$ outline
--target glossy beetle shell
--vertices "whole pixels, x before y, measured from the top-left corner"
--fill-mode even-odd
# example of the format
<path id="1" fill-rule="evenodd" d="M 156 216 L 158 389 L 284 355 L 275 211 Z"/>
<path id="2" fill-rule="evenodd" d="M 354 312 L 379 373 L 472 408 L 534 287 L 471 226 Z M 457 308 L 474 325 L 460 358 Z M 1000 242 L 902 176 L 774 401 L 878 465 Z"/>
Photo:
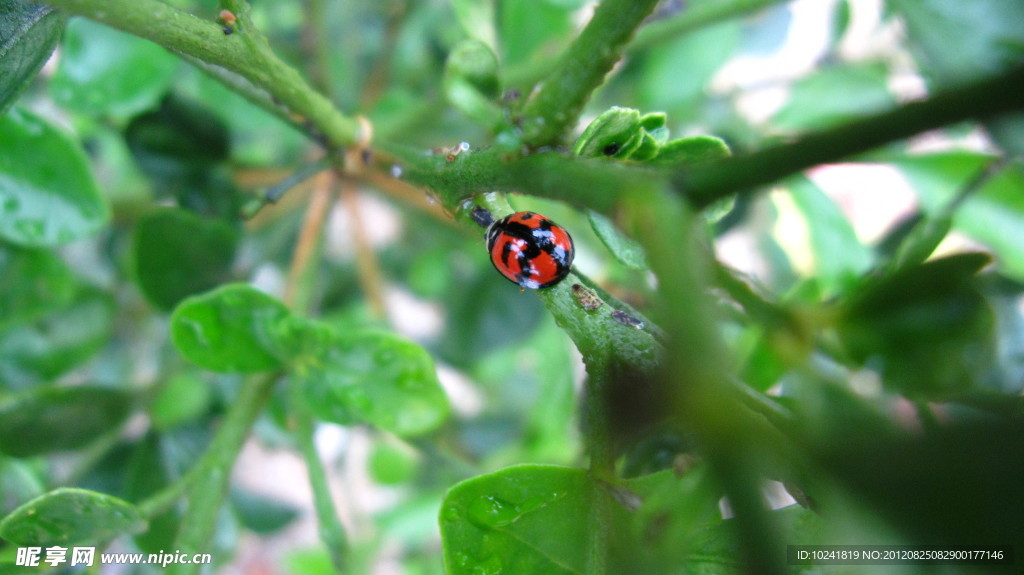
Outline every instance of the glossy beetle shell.
<path id="1" fill-rule="evenodd" d="M 487 230 L 487 247 L 493 266 L 505 277 L 523 288 L 540 289 L 555 285 L 569 274 L 574 256 L 573 242 L 568 232 L 549 219 L 533 212 L 518 212 L 494 222 Z"/>

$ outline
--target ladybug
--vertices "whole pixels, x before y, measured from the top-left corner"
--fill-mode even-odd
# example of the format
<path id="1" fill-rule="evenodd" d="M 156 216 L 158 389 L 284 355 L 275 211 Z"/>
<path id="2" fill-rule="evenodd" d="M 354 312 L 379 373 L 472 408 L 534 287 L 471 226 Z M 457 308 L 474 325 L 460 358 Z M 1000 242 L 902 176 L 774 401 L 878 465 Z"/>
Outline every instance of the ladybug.
<path id="1" fill-rule="evenodd" d="M 494 267 L 505 277 L 523 288 L 538 289 L 554 286 L 568 275 L 574 256 L 573 242 L 567 231 L 542 215 L 532 212 L 525 211 L 515 213 L 490 224 L 486 234 L 487 249 Z"/>

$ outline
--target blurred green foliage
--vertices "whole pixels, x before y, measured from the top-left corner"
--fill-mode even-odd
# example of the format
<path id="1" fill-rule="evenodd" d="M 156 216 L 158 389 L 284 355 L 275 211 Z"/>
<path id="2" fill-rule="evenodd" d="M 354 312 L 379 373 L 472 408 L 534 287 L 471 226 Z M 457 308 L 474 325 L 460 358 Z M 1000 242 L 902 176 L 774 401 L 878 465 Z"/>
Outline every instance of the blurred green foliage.
<path id="1" fill-rule="evenodd" d="M 18 545 L 86 544 L 153 553 L 179 544 L 212 457 L 228 465 L 237 453 L 217 444 L 246 391 L 267 380 L 276 386 L 251 427 L 231 430 L 270 448 L 312 453 L 303 425 L 342 436 L 341 461 L 323 456 L 331 485 L 347 495 L 347 571 L 363 574 L 390 560 L 405 574 L 818 572 L 822 567 L 783 564 L 788 544 L 999 544 L 1024 549 L 1022 468 L 1024 365 L 1024 124 L 1018 115 L 942 129 L 929 149 L 898 142 L 852 161 L 884 168 L 912 197 L 913 208 L 890 218 L 880 236 L 868 238 L 850 206 L 811 173 L 785 179 L 769 190 L 714 205 L 696 220 L 693 246 L 671 244 L 657 220 L 631 221 L 635 190 L 617 190 L 617 213 L 567 206 L 516 187 L 513 208 L 541 211 L 572 231 L 578 275 L 538 296 L 520 293 L 491 269 L 479 228 L 439 209 L 375 148 L 366 151 L 368 178 L 350 177 L 321 237 L 304 245 L 309 182 L 244 222 L 241 207 L 319 156 L 317 143 L 285 109 L 273 113 L 152 43 L 29 0 L 15 0 L 0 9 L 0 572 L 56 572 L 60 569 L 14 567 Z M 830 129 L 897 106 L 895 84 L 910 77 L 931 93 L 1007 70 L 1024 60 L 1024 5 L 1017 0 L 886 0 L 877 15 L 860 0 L 831 3 L 816 22 L 828 32 L 799 73 L 751 82 L 723 81 L 729 66 L 778 51 L 796 28 L 794 5 L 769 0 L 662 1 L 652 18 L 665 23 L 718 3 L 748 5 L 745 13 L 631 52 L 593 95 L 564 153 L 584 166 L 621 166 L 640 190 L 656 166 L 679 168 L 749 152 L 803 133 Z M 456 149 L 518 152 L 520 115 L 534 88 L 573 41 L 592 4 L 581 0 L 309 2 L 254 2 L 251 16 L 275 53 L 301 71 L 342 110 L 369 118 L 377 141 L 415 148 L 417 155 L 460 170 Z M 237 477 L 212 517 L 215 569 L 232 562 L 242 533 L 273 540 L 313 513 Z M 336 550 L 303 540 L 268 570 L 299 575 L 336 572 Z M 874 35 L 899 27 L 906 34 L 878 49 L 858 54 L 843 44 L 866 25 Z M 687 333 L 711 334 L 722 342 L 694 341 L 686 356 L 712 363 L 671 371 Z M 585 466 L 601 434 L 615 453 L 611 474 Z M 215 3 L 175 0 L 167 3 L 214 23 Z M 714 260 L 738 241 L 748 264 L 742 273 Z M 751 115 L 746 100 L 760 90 L 776 95 L 775 107 Z M 710 303 L 665 289 L 693 278 Z M 899 197 L 888 190 L 856 189 L 890 207 Z M 299 310 L 282 302 L 290 280 L 301 295 Z M 708 374 L 722 374 L 711 399 L 700 394 Z M 752 527 L 774 556 L 759 555 L 746 530 Z M 900 564 L 887 573 L 924 573 L 929 567 Z M 712 325 L 679 325 L 684 317 L 713 319 Z M 56 68 L 38 73 L 57 45 Z M 314 259 L 294 271 L 302 246 Z M 680 416 L 707 411 L 701 425 Z M 505 198 L 477 202 L 509 209 Z M 318 512 L 335 511 L 318 496 Z"/>

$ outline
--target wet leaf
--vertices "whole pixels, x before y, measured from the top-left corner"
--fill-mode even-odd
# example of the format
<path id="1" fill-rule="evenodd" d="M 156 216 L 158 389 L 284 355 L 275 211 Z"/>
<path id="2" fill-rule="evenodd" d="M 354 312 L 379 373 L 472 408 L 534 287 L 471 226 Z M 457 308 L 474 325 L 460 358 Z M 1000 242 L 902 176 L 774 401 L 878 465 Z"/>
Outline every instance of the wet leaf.
<path id="1" fill-rule="evenodd" d="M 245 284 L 230 284 L 207 293 L 187 298 L 175 309 L 171 319 L 171 339 L 183 357 L 201 367 L 212 371 L 250 373 L 270 370 L 280 366 L 280 362 L 272 352 L 268 335 L 289 313 L 288 309 L 278 300 Z"/>
<path id="2" fill-rule="evenodd" d="M 78 143 L 42 119 L 30 113 L 15 109 L 0 119 L 0 238 L 28 247 L 62 245 L 92 235 L 109 220 L 109 207 L 98 189 L 90 171 L 87 160 Z"/>
<path id="3" fill-rule="evenodd" d="M 323 325 L 306 320 L 292 320 L 288 335 L 277 335 L 275 340 L 285 345 L 292 345 L 302 340 L 290 356 L 289 363 L 313 413 L 323 420 L 344 424 L 368 423 L 402 436 L 420 435 L 437 428 L 447 417 L 449 409 L 447 398 L 440 386 L 431 357 L 418 345 L 392 334 L 384 332 L 366 332 L 340 335 Z"/>
<path id="4" fill-rule="evenodd" d="M 593 524 L 591 510 L 596 509 L 594 498 L 598 496 L 584 470 L 549 466 L 520 465 L 464 481 L 449 490 L 442 505 L 440 519 L 446 570 L 451 575 L 482 573 L 544 573 L 554 575 L 581 574 L 587 571 L 587 539 L 597 532 L 586 527 Z"/>
<path id="5" fill-rule="evenodd" d="M 680 479 L 673 470 L 654 474 L 613 486 L 594 479 L 585 470 L 545 465 L 518 465 L 463 481 L 448 490 L 441 507 L 440 522 L 446 569 L 450 575 L 482 573 L 539 573 L 583 575 L 590 572 L 596 553 L 603 554 L 608 573 L 671 573 L 684 563 L 691 573 L 710 566 L 735 565 L 735 550 L 717 509 L 719 495 L 705 473 L 693 472 Z"/>
<path id="6" fill-rule="evenodd" d="M 0 399 L 0 452 L 17 457 L 27 457 L 57 451 L 70 450 L 84 446 L 106 433 L 115 430 L 128 416 L 132 403 L 131 395 L 123 391 L 109 388 L 85 386 L 68 387 L 40 387 Z"/>
<path id="7" fill-rule="evenodd" d="M 42 495 L 18 508 L 0 522 L 0 536 L 20 546 L 44 546 L 59 545 L 65 547 L 84 544 L 103 545 L 119 535 L 137 532 L 145 527 L 145 522 L 136 507 L 118 498 L 82 489 L 63 487 Z"/>
<path id="8" fill-rule="evenodd" d="M 10 0 L 0 5 L 0 117 L 5 113 L 29 84 L 49 58 L 61 36 L 66 20 L 63 14 L 44 4 L 25 0 Z"/>

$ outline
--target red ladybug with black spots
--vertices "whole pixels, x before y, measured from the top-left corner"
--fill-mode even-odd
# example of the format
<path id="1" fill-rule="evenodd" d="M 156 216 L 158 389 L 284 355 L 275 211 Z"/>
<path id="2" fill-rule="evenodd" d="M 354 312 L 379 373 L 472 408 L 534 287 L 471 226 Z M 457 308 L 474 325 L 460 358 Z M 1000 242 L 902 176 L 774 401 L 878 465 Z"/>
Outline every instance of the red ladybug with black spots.
<path id="1" fill-rule="evenodd" d="M 523 288 L 536 289 L 548 288 L 557 284 L 569 274 L 574 256 L 573 241 L 566 230 L 540 214 L 525 211 L 515 213 L 491 223 L 486 234 L 486 244 L 493 265 L 504 277 Z"/>

